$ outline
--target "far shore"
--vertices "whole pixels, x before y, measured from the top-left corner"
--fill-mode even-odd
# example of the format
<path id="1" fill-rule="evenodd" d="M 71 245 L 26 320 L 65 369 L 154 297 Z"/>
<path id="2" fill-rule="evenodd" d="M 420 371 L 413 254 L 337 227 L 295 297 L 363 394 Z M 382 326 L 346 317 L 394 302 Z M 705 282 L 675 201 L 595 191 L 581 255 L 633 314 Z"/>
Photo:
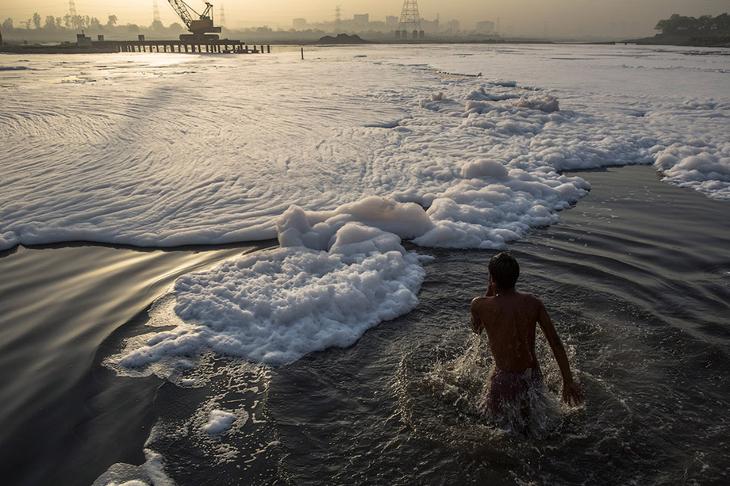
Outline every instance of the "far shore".
<path id="1" fill-rule="evenodd" d="M 706 39 L 700 40 L 673 38 L 658 36 L 649 38 L 619 41 L 560 41 L 536 38 L 505 38 L 483 39 L 452 39 L 434 38 L 415 41 L 401 40 L 384 41 L 380 40 L 374 41 L 363 39 L 343 36 L 333 37 L 328 36 L 318 40 L 305 39 L 267 40 L 255 40 L 245 41 L 250 45 L 293 46 L 344 46 L 367 45 L 399 45 L 406 46 L 429 45 L 461 45 L 536 44 L 612 45 L 672 46 L 714 48 L 730 48 L 730 42 L 711 42 Z M 78 46 L 74 43 L 65 42 L 36 44 L 24 43 L 20 41 L 6 40 L 0 47 L 0 53 L 5 54 L 92 54 L 115 53 L 119 51 L 111 45 L 118 41 L 109 41 L 89 47 Z M 169 40 L 167 39 L 153 39 L 157 40 Z"/>

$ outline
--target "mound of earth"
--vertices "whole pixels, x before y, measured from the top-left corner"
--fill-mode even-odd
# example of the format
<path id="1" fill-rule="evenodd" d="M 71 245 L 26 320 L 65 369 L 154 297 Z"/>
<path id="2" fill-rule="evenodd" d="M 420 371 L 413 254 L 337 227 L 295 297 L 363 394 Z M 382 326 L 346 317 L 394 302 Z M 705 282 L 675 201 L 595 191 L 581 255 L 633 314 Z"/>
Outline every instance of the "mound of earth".
<path id="1" fill-rule="evenodd" d="M 357 35 L 350 35 L 342 33 L 337 35 L 336 37 L 330 36 L 324 36 L 319 39 L 319 43 L 328 44 L 363 44 L 368 42 L 364 40 Z"/>

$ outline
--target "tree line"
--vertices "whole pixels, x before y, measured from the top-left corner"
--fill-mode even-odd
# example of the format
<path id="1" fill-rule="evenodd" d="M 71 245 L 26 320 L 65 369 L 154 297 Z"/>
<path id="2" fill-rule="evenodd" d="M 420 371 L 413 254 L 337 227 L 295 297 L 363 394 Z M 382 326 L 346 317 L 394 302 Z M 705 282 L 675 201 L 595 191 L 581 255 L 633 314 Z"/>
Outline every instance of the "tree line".
<path id="1" fill-rule="evenodd" d="M 40 30 L 55 31 L 64 29 L 78 31 L 86 29 L 91 29 L 102 30 L 105 28 L 112 28 L 116 26 L 119 18 L 115 15 L 109 15 L 105 25 L 96 17 L 66 14 L 64 17 L 56 16 L 46 16 L 44 20 L 37 11 L 32 17 L 24 21 L 20 21 L 18 26 L 14 23 L 14 19 L 10 18 L 5 19 L 2 24 L 3 30 L 8 31 L 21 29 L 30 30 Z"/>
<path id="2" fill-rule="evenodd" d="M 730 35 L 730 15 L 726 13 L 713 17 L 709 15 L 703 16 L 697 18 L 693 17 L 682 16 L 677 14 L 672 15 L 669 19 L 660 20 L 654 29 L 661 31 L 663 35 L 678 36 L 701 36 L 705 37 L 712 36 L 723 36 Z"/>
<path id="3" fill-rule="evenodd" d="M 154 21 L 148 26 L 141 26 L 133 23 L 119 24 L 118 15 L 110 14 L 105 21 L 95 17 L 86 15 L 42 16 L 36 12 L 29 19 L 20 21 L 16 23 L 13 18 L 7 18 L 0 25 L 0 29 L 5 36 L 41 39 L 46 38 L 52 38 L 57 39 L 62 37 L 71 36 L 82 31 L 92 34 L 118 35 L 122 36 L 137 33 L 152 32 L 160 34 L 176 35 L 187 30 L 179 23 L 173 23 L 167 26 L 158 21 Z"/>

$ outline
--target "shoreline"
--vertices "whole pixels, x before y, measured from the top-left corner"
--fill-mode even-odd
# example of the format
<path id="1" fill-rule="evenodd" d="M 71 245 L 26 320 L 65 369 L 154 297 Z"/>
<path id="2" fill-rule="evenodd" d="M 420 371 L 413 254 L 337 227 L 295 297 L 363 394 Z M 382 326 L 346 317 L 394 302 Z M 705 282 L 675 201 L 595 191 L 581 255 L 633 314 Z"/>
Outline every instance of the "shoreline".
<path id="1" fill-rule="evenodd" d="M 517 45 L 540 44 L 549 45 L 556 43 L 552 41 L 542 40 L 463 40 L 458 41 L 428 40 L 411 42 L 407 41 L 395 41 L 391 42 L 362 40 L 358 42 L 334 42 L 317 40 L 279 41 L 274 40 L 262 41 L 251 41 L 250 45 L 255 46 L 260 44 L 278 47 L 299 47 L 303 46 L 316 47 L 374 46 L 381 45 L 394 46 L 401 45 L 405 46 L 432 45 Z M 0 49 L 0 54 L 14 54 L 18 55 L 29 54 L 61 55 L 80 54 L 112 54 L 123 53 L 116 48 L 108 47 L 90 48 L 78 47 L 74 45 L 65 46 L 46 46 L 35 44 L 11 44 L 7 42 Z M 227 53 L 209 53 L 184 52 L 175 54 L 229 54 Z M 109 40 L 108 43 L 122 43 L 135 41 L 113 41 Z M 146 42 L 154 42 L 158 40 L 163 43 L 168 40 L 151 39 Z"/>
<path id="2" fill-rule="evenodd" d="M 730 43 L 715 44 L 684 42 L 646 41 L 642 39 L 619 41 L 566 41 L 539 39 L 456 40 L 452 41 L 436 39 L 428 40 L 418 41 L 376 41 L 362 40 L 362 42 L 322 42 L 318 40 L 280 41 L 275 40 L 251 41 L 250 45 L 254 46 L 261 44 L 277 47 L 296 47 L 307 46 L 311 47 L 384 46 L 407 46 L 460 45 L 579 45 L 635 45 L 645 47 L 688 47 L 714 49 L 730 49 Z M 27 54 L 64 55 L 75 54 L 119 54 L 118 49 L 108 48 L 87 48 L 72 46 L 67 47 L 53 46 L 12 44 L 7 42 L 0 49 L 0 54 L 14 54 L 18 55 Z M 199 55 L 216 53 L 191 53 L 181 53 Z M 111 43 L 118 41 L 107 41 Z"/>
<path id="3" fill-rule="evenodd" d="M 669 46 L 686 47 L 726 48 L 730 48 L 730 39 L 728 36 L 722 37 L 706 37 L 702 38 L 678 36 L 665 36 L 657 33 L 657 36 L 624 41 L 643 46 L 658 46 L 665 45 Z"/>

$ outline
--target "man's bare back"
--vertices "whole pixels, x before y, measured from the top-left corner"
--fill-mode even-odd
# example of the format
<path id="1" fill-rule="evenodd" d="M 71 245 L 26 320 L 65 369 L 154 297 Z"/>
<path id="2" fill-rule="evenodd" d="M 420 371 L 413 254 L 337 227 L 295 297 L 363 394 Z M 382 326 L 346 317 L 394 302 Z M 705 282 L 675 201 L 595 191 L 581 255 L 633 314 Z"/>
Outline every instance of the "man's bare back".
<path id="1" fill-rule="evenodd" d="M 476 334 L 486 331 L 496 368 L 498 376 L 496 381 L 508 381 L 510 375 L 516 376 L 531 370 L 533 379 L 541 379 L 540 369 L 535 350 L 536 325 L 539 324 L 552 350 L 560 369 L 563 379 L 563 400 L 572 405 L 578 405 L 582 400 L 582 392 L 579 386 L 574 382 L 568 359 L 561 341 L 543 303 L 537 297 L 515 291 L 514 285 L 519 275 L 519 266 L 513 256 L 501 252 L 490 261 L 490 284 L 485 297 L 474 298 L 471 305 L 472 327 Z M 489 390 L 496 401 L 501 390 Z M 495 377 L 491 387 L 495 387 Z"/>
<path id="2" fill-rule="evenodd" d="M 489 344 L 497 368 L 507 371 L 521 372 L 538 366 L 535 354 L 535 332 L 540 310 L 544 308 L 541 302 L 533 296 L 513 291 L 493 296 L 477 298 L 472 302 L 473 323 L 475 323 L 474 331 L 480 333 L 483 329 L 487 333 Z"/>

